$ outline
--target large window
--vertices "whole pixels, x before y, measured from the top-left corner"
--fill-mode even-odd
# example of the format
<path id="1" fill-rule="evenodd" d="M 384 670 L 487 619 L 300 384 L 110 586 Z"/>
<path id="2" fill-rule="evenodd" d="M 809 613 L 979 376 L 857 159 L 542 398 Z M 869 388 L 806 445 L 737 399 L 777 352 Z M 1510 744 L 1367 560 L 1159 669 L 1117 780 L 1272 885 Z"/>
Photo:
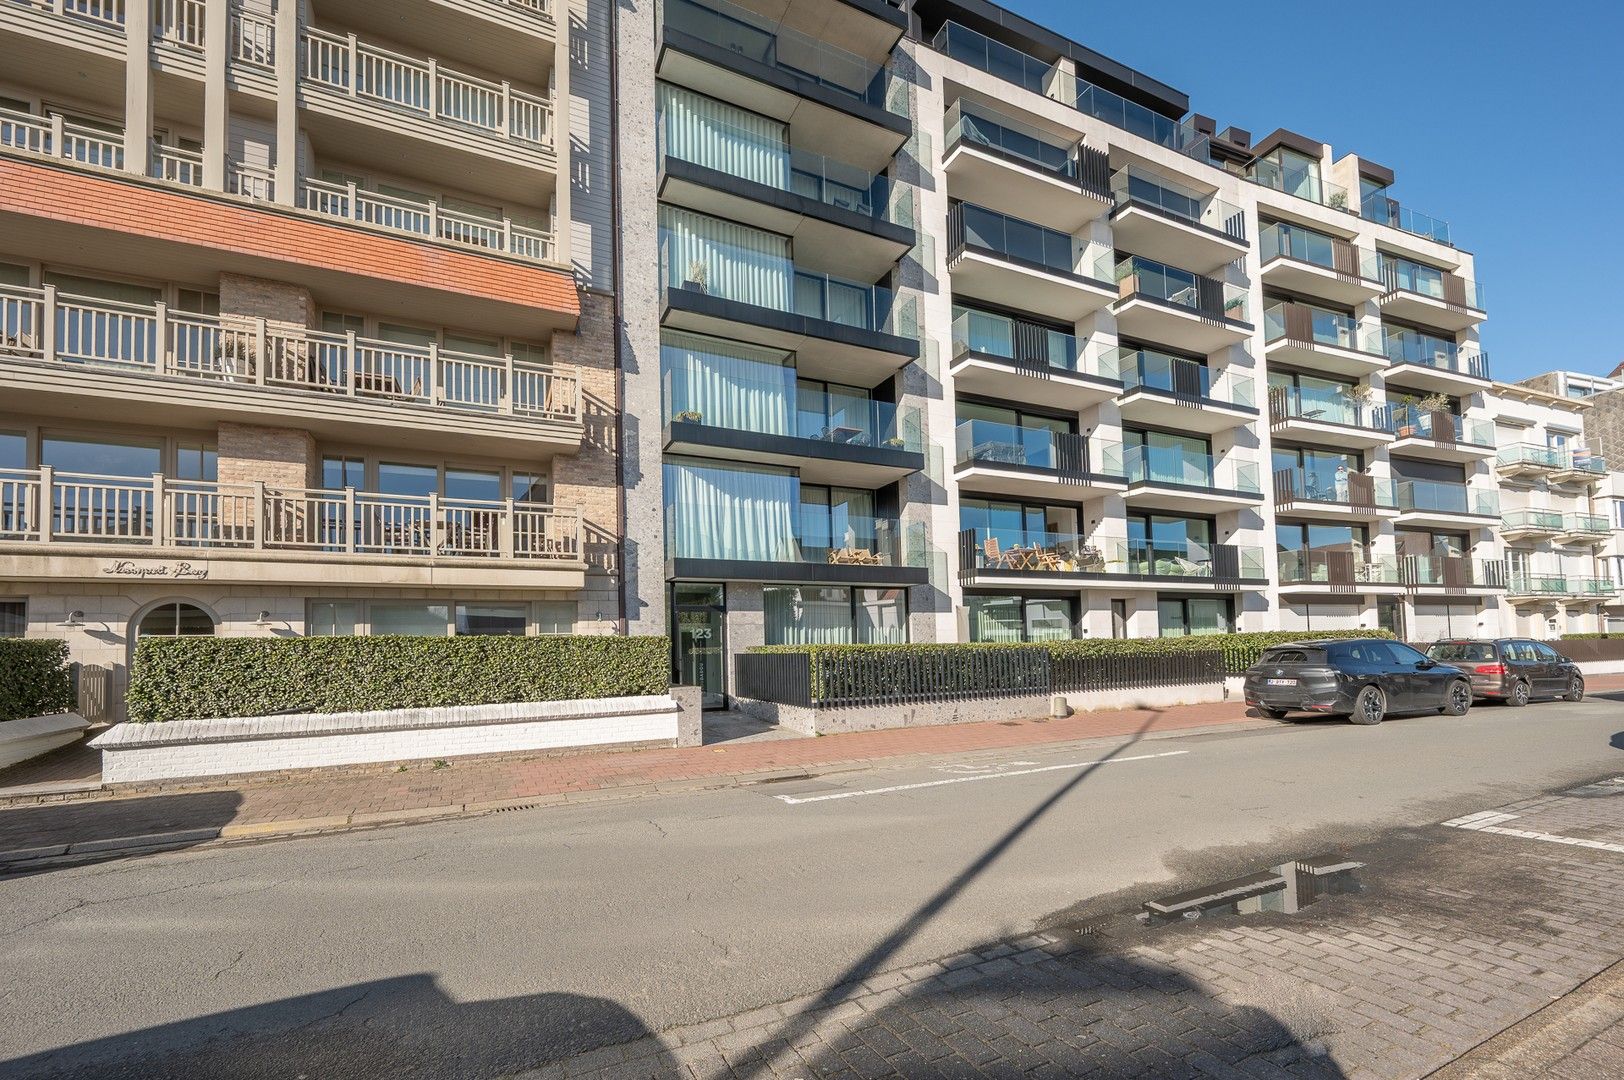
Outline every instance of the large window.
<path id="1" fill-rule="evenodd" d="M 191 604 L 177 602 L 164 604 L 149 611 L 142 619 L 136 631 L 136 637 L 161 636 L 208 636 L 214 633 L 215 625 L 211 615 Z"/>
<path id="2" fill-rule="evenodd" d="M 1288 472 L 1292 477 L 1295 488 L 1304 498 L 1320 501 L 1346 503 L 1350 498 L 1349 475 L 1362 471 L 1362 458 L 1358 453 L 1317 449 L 1280 447 L 1276 446 L 1273 451 L 1272 465 L 1275 473 Z"/>
<path id="3" fill-rule="evenodd" d="M 1229 597 L 1191 597 L 1185 598 L 1163 597 L 1158 600 L 1159 635 L 1164 637 L 1199 636 L 1230 633 L 1233 629 L 1232 603 Z"/>
<path id="4" fill-rule="evenodd" d="M 1359 406 L 1352 396 L 1355 384 L 1354 380 L 1332 379 L 1294 372 L 1271 370 L 1268 374 L 1268 384 L 1271 391 L 1280 391 L 1285 394 L 1288 414 L 1310 420 L 1354 426 L 1358 422 Z"/>
<path id="5" fill-rule="evenodd" d="M 308 636 L 377 636 L 381 635 L 456 636 L 555 634 L 573 634 L 576 611 L 576 601 L 419 601 L 317 600 L 309 602 L 305 629 Z"/>
<path id="6" fill-rule="evenodd" d="M 1141 575 L 1174 576 L 1210 576 L 1213 572 L 1213 540 L 1215 525 L 1212 519 L 1163 514 L 1132 514 L 1126 520 L 1128 540 L 1127 563 L 1129 572 Z"/>
<path id="7" fill-rule="evenodd" d="M 976 642 L 1012 643 L 1072 639 L 1076 616 L 1075 600 L 1062 597 L 1024 597 L 1016 595 L 986 596 L 972 596 L 965 599 L 968 612 L 970 639 Z"/>
<path id="8" fill-rule="evenodd" d="M 23 637 L 27 626 L 27 606 L 24 600 L 0 600 L 0 637 Z"/>
<path id="9" fill-rule="evenodd" d="M 902 589 L 851 589 L 842 587 L 766 586 L 763 590 L 766 644 L 886 644 L 906 642 L 908 638 L 906 595 Z"/>
<path id="10" fill-rule="evenodd" d="M 977 543 L 994 538 L 1004 547 L 1048 544 L 1056 534 L 1074 534 L 1076 511 L 1068 507 L 966 498 L 960 501 L 960 530 L 975 530 Z"/>
<path id="11" fill-rule="evenodd" d="M 1123 432 L 1124 458 L 1130 482 L 1149 482 L 1198 487 L 1212 487 L 1214 483 L 1213 461 L 1210 441 L 1203 437 L 1125 428 Z"/>
<path id="12" fill-rule="evenodd" d="M 764 561 L 794 561 L 798 520 L 802 515 L 798 479 L 790 469 L 761 466 L 729 465 L 690 460 L 668 459 L 663 465 L 668 555 L 672 557 Z"/>

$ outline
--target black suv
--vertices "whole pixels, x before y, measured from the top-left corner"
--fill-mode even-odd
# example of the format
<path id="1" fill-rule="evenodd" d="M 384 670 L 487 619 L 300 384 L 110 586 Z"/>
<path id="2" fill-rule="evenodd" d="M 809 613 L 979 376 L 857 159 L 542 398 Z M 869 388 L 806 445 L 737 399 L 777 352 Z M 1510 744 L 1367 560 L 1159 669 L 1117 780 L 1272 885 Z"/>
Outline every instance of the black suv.
<path id="1" fill-rule="evenodd" d="M 1469 674 L 1475 698 L 1502 700 L 1509 706 L 1520 707 L 1537 697 L 1582 701 L 1584 694 L 1584 677 L 1578 666 L 1544 642 L 1514 638 L 1494 639 L 1448 639 L 1431 644 L 1427 652 L 1432 660 L 1457 666 Z"/>
<path id="2" fill-rule="evenodd" d="M 1440 712 L 1455 716 L 1465 715 L 1474 700 L 1472 686 L 1466 673 L 1429 657 L 1403 643 L 1385 639 L 1310 640 L 1269 648 L 1245 674 L 1244 700 L 1271 718 L 1281 719 L 1294 710 L 1346 716 L 1355 724 L 1378 724 L 1390 712 Z"/>

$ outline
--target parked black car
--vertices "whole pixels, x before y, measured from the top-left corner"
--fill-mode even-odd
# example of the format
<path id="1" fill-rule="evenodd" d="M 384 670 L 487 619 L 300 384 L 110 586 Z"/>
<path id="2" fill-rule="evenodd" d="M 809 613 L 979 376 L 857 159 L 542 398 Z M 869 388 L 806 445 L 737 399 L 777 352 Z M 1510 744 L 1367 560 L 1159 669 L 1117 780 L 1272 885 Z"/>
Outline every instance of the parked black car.
<path id="1" fill-rule="evenodd" d="M 1474 701 L 1469 676 L 1459 668 L 1438 662 L 1404 643 L 1383 639 L 1309 640 L 1271 648 L 1244 674 L 1245 703 L 1278 720 L 1294 710 L 1346 716 L 1355 724 L 1376 725 L 1389 713 L 1437 711 L 1455 716 L 1465 715 Z"/>
<path id="2" fill-rule="evenodd" d="M 1560 698 L 1575 702 L 1584 700 L 1584 679 L 1579 667 L 1546 643 L 1527 639 L 1502 638 L 1498 639 L 1452 639 L 1439 641 L 1429 647 L 1428 654 L 1434 661 L 1459 667 L 1470 675 L 1475 698 L 1503 700 L 1509 706 L 1522 707 L 1535 697 Z"/>

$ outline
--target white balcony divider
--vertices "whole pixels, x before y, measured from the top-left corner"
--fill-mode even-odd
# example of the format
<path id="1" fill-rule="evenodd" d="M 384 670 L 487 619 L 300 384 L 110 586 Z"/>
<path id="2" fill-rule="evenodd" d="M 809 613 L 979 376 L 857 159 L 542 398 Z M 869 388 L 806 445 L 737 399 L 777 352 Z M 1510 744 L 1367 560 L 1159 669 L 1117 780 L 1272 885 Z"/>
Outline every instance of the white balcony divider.
<path id="1" fill-rule="evenodd" d="M 545 262 L 553 257 L 551 233 L 513 223 L 510 218 L 492 218 L 466 212 L 443 209 L 434 200 L 419 200 L 365 191 L 352 184 L 337 184 L 308 179 L 302 182 L 301 203 L 305 209 L 321 214 L 482 249 L 500 251 Z"/>
<path id="2" fill-rule="evenodd" d="M 205 0 L 161 0 L 157 7 L 157 35 L 160 39 L 189 49 L 202 50 L 205 42 Z"/>
<path id="3" fill-rule="evenodd" d="M 302 77 L 355 97 L 365 97 L 432 118 L 462 124 L 516 140 L 545 145 L 551 143 L 551 102 L 512 88 L 508 81 L 492 82 L 440 67 L 436 60 L 419 60 L 358 41 L 354 35 L 345 36 L 310 28 L 302 31 Z"/>
<path id="4" fill-rule="evenodd" d="M 273 69 L 275 61 L 275 26 L 272 18 L 245 11 L 233 11 L 230 51 L 231 59 L 256 66 Z"/>
<path id="5" fill-rule="evenodd" d="M 263 201 L 273 201 L 275 194 L 275 183 L 274 172 L 267 167 L 234 161 L 228 161 L 228 186 L 232 193 Z"/>
<path id="6" fill-rule="evenodd" d="M 202 186 L 203 180 L 202 153 L 164 145 L 154 142 L 154 157 L 159 178 L 191 186 Z"/>
<path id="7" fill-rule="evenodd" d="M 0 470 L 0 541 L 103 544 L 163 548 L 282 550 L 311 554 L 506 559 L 540 562 L 575 562 L 581 559 L 581 517 L 578 509 L 510 500 L 466 500 L 432 494 L 418 497 L 338 490 L 269 487 L 263 483 L 228 483 L 177 480 L 158 473 L 146 478 L 57 473 L 48 466 L 29 470 Z"/>
<path id="8" fill-rule="evenodd" d="M 109 366 L 157 376 L 231 384 L 272 386 L 359 398 L 573 422 L 581 419 L 581 386 L 576 369 L 442 350 L 437 345 L 417 346 L 307 330 L 286 330 L 255 320 L 172 311 L 165 305 L 137 305 L 59 294 L 52 287 L 36 290 L 0 286 L 0 355 L 73 364 Z"/>

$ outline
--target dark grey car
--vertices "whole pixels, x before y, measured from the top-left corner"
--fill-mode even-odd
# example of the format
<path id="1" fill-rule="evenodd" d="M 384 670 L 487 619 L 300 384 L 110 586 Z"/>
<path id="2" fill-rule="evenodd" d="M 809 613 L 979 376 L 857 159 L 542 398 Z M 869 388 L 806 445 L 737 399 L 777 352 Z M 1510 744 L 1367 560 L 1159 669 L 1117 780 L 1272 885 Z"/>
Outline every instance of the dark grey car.
<path id="1" fill-rule="evenodd" d="M 1296 711 L 1346 716 L 1355 724 L 1379 724 L 1388 713 L 1438 712 L 1464 716 L 1474 701 L 1469 676 L 1457 667 L 1443 664 L 1402 643 L 1385 639 L 1310 640 L 1271 648 L 1244 674 L 1245 701 L 1276 720 Z"/>
<path id="2" fill-rule="evenodd" d="M 1502 700 L 1509 706 L 1522 707 L 1535 698 L 1560 698 L 1575 702 L 1584 700 L 1584 677 L 1578 666 L 1547 643 L 1521 638 L 1495 639 L 1452 639 L 1436 642 L 1429 647 L 1428 654 L 1434 660 L 1459 667 L 1470 675 L 1475 698 Z"/>

